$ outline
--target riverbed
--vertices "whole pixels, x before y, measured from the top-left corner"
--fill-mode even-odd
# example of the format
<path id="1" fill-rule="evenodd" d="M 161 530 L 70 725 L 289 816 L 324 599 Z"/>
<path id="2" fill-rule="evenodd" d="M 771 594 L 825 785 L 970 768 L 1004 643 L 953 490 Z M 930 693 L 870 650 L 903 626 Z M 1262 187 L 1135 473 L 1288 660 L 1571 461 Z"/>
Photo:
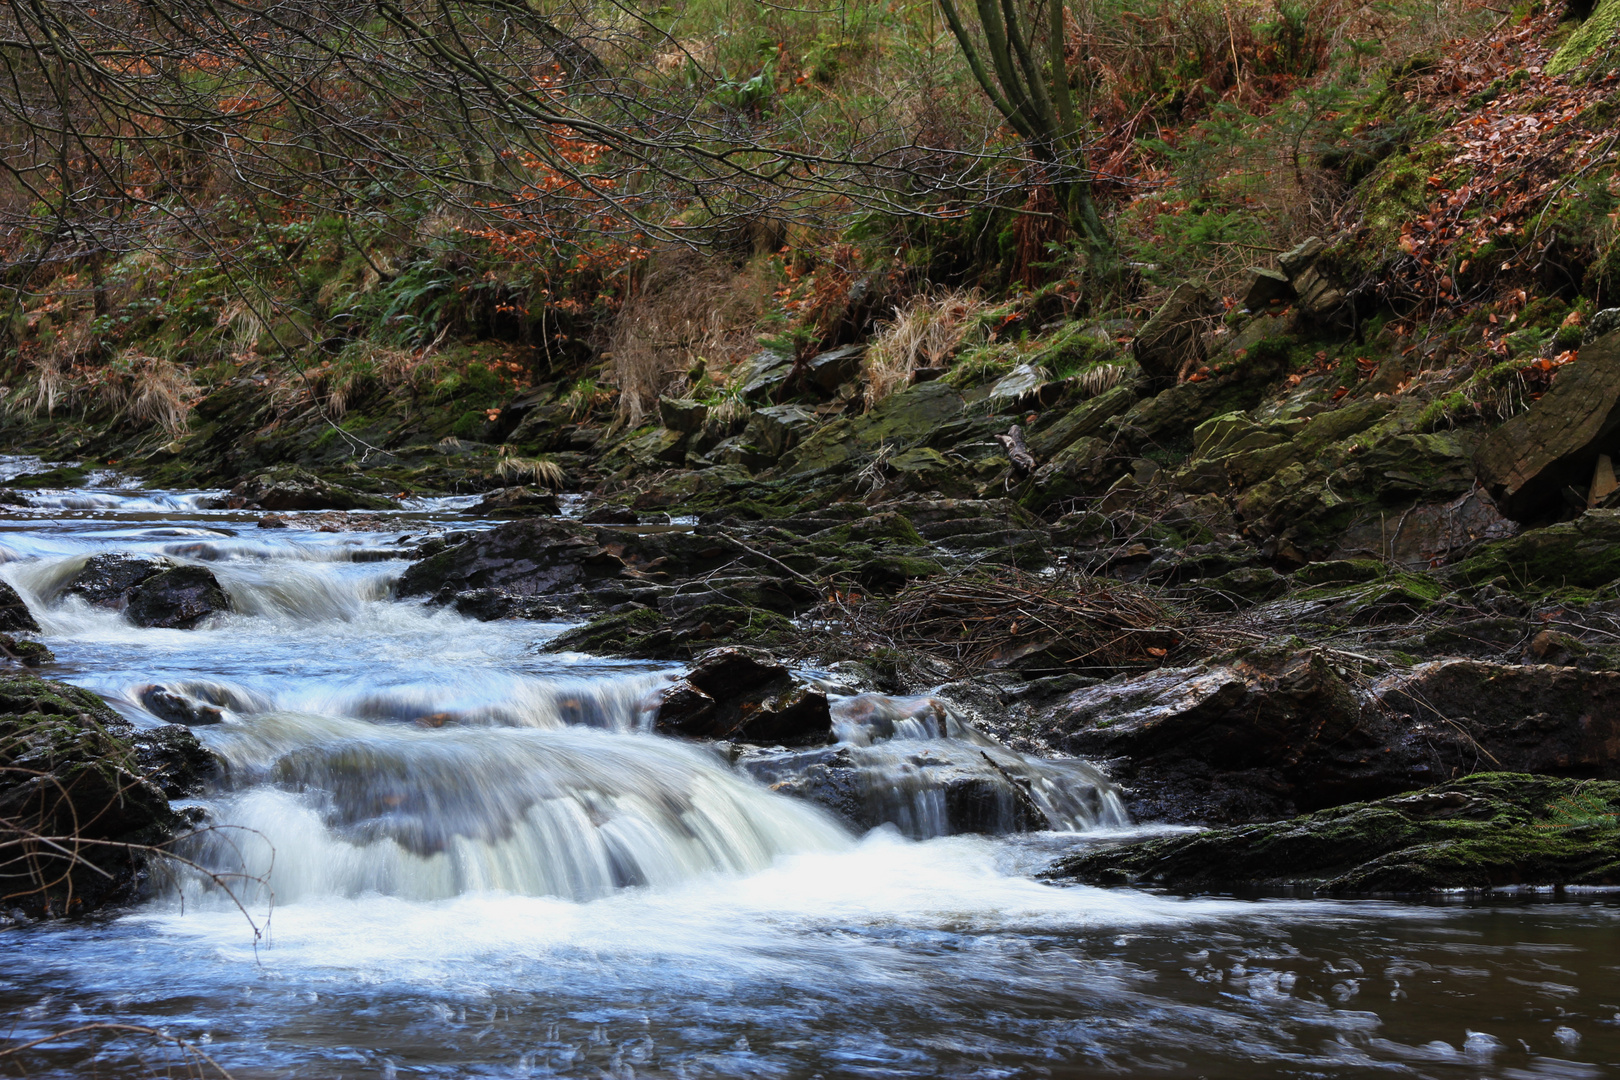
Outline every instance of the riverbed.
<path id="1" fill-rule="evenodd" d="M 932 835 L 923 812 L 859 835 L 819 808 L 771 791 L 713 748 L 652 735 L 649 712 L 673 668 L 540 650 L 568 622 L 478 621 L 391 595 L 415 543 L 434 529 L 481 527 L 463 513 L 472 499 L 414 500 L 373 533 L 258 528 L 255 514 L 205 509 L 207 493 L 146 491 L 105 473 L 79 491 L 30 493 L 36 505 L 0 518 L 0 574 L 28 599 L 58 660 L 40 673 L 94 689 L 137 724 L 159 724 L 142 697 L 155 684 L 213 704 L 223 721 L 194 728 L 229 767 L 195 802 L 210 825 L 181 849 L 210 875 L 181 867 L 155 870 L 148 900 L 119 915 L 0 931 L 0 1014 L 12 1042 L 103 1022 L 147 1026 L 196 1046 L 235 1077 L 1103 1077 L 1598 1077 L 1620 1074 L 1620 903 L 1605 895 L 1455 897 L 1431 903 L 1176 896 L 1045 884 L 1034 876 L 1060 853 L 1145 833 L 1096 797 L 1043 832 L 1001 837 Z M 52 590 L 88 556 L 106 551 L 157 554 L 210 567 L 237 610 L 198 630 L 145 629 Z M 2 1075 L 141 1077 L 165 1060 L 152 1037 L 90 1031 L 41 1046 Z M 1062 783 L 1069 765 L 1030 764 Z"/>

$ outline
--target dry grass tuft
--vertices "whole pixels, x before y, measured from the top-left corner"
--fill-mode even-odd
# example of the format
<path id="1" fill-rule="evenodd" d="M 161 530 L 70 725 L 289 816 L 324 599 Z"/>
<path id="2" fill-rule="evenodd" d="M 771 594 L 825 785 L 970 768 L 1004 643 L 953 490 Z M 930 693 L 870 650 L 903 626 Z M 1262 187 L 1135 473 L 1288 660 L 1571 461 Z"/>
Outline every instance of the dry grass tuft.
<path id="1" fill-rule="evenodd" d="M 957 291 L 937 296 L 920 296 L 898 309 L 892 321 L 881 324 L 866 353 L 863 369 L 866 408 L 871 407 L 909 383 L 916 367 L 943 367 L 951 354 L 963 341 L 975 319 L 987 306 L 976 291 Z"/>
<path id="2" fill-rule="evenodd" d="M 738 269 L 712 256 L 681 250 L 662 252 L 650 260 L 634 295 L 626 300 L 611 331 L 608 344 L 612 355 L 611 378 L 620 391 L 619 414 L 634 427 L 654 410 L 660 395 L 684 390 L 687 374 L 701 358 L 711 372 L 731 367 L 754 349 L 754 330 L 770 291 L 755 263 Z"/>
<path id="3" fill-rule="evenodd" d="M 158 424 L 173 440 L 185 433 L 193 404 L 198 396 L 198 389 L 186 372 L 169 360 L 148 356 L 129 350 L 119 355 L 108 369 L 106 379 L 101 385 L 102 396 L 113 409 L 140 424 Z"/>
<path id="4" fill-rule="evenodd" d="M 504 485 L 531 483 L 555 491 L 561 490 L 566 484 L 566 473 L 561 465 L 548 457 L 525 458 L 512 454 L 510 447 L 503 446 L 500 450 L 501 456 L 495 467 L 495 472 Z"/>

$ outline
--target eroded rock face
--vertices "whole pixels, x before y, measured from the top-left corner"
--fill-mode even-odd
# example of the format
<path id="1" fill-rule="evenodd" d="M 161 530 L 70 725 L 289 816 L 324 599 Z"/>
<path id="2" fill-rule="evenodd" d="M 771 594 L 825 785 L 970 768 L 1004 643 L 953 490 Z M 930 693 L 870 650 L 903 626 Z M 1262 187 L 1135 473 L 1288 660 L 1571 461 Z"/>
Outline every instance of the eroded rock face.
<path id="1" fill-rule="evenodd" d="M 1483 773 L 1416 792 L 1325 810 L 1291 820 L 1244 826 L 1132 844 L 1066 859 L 1054 866 L 1049 876 L 1092 883 L 1154 885 L 1187 890 L 1242 887 L 1293 887 L 1328 893 L 1407 893 L 1456 888 L 1483 889 L 1508 885 L 1620 885 L 1620 784 L 1507 773 Z"/>
<path id="2" fill-rule="evenodd" d="M 787 667 L 760 650 L 730 647 L 711 650 L 700 657 L 686 676 L 665 691 L 654 723 L 657 733 L 687 738 L 726 740 L 767 745 L 812 745 L 828 743 L 832 736 L 832 721 L 826 692 L 795 677 Z"/>
<path id="3" fill-rule="evenodd" d="M 193 792 L 215 765 L 212 758 L 186 729 L 171 726 L 138 732 L 97 696 L 79 688 L 20 674 L 0 674 L 0 821 L 19 822 L 22 829 L 42 835 L 114 842 L 82 846 L 77 861 L 69 861 L 55 848 L 0 826 L 0 843 L 17 855 L 0 867 L 0 890 L 8 894 L 7 907 L 32 918 L 77 915 L 132 896 L 139 884 L 146 856 L 116 844 L 157 845 L 165 842 L 187 823 L 169 808 L 167 798 Z"/>

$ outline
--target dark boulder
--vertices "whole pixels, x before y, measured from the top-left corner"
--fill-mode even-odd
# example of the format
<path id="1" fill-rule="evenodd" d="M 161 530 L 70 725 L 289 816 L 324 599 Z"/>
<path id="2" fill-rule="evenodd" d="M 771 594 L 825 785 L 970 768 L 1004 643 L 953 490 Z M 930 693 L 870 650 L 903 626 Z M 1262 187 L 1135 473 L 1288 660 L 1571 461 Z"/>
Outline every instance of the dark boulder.
<path id="1" fill-rule="evenodd" d="M 511 518 L 519 517 L 557 516 L 560 512 L 560 506 L 555 494 L 548 491 L 539 491 L 520 486 L 497 489 L 486 494 L 480 502 L 467 510 L 468 514 L 481 517 Z"/>
<path id="2" fill-rule="evenodd" d="M 232 488 L 229 496 L 246 500 L 246 504 L 270 511 L 337 510 L 398 510 L 400 505 L 392 498 L 364 492 L 325 480 L 306 470 L 294 467 L 279 467 L 246 477 Z"/>
<path id="3" fill-rule="evenodd" d="M 494 587 L 518 596 L 542 596 L 577 591 L 591 579 L 616 575 L 621 565 L 617 559 L 603 559 L 600 546 L 594 542 L 592 531 L 574 523 L 541 518 L 515 521 L 472 536 L 412 564 L 399 579 L 398 592 L 401 597 L 442 594 L 447 602 L 457 593 Z"/>
<path id="4" fill-rule="evenodd" d="M 27 607 L 25 602 L 12 586 L 0 580 L 0 632 L 40 632 L 40 627 Z"/>
<path id="5" fill-rule="evenodd" d="M 212 759 L 185 729 L 166 728 L 140 733 L 92 692 L 22 674 L 0 674 L 0 845 L 8 856 L 0 866 L 0 893 L 7 894 L 7 907 L 29 917 L 76 915 L 134 896 L 149 858 L 144 849 L 164 844 L 187 824 L 169 808 L 167 796 L 192 790 L 213 767 Z"/>
<path id="6" fill-rule="evenodd" d="M 155 628 L 193 629 L 212 615 L 232 611 L 232 602 L 212 573 L 205 566 L 177 566 L 146 578 L 129 592 L 124 614 L 136 625 Z"/>
<path id="7" fill-rule="evenodd" d="M 1612 886 L 1620 883 L 1620 784 L 1508 773 L 1482 773 L 1419 791 L 1325 810 L 1291 820 L 1242 826 L 1136 843 L 1062 859 L 1049 873 L 1049 877 L 1099 884 L 1155 885 L 1180 890 L 1282 887 L 1328 893 L 1410 893 L 1446 889 L 1485 889 L 1506 886 Z"/>
<path id="8" fill-rule="evenodd" d="M 105 553 L 90 556 L 60 589 L 63 594 L 80 597 L 92 605 L 122 610 L 127 603 L 131 592 L 145 581 L 177 566 L 173 560 L 162 557 L 122 553 Z"/>
<path id="9" fill-rule="evenodd" d="M 1439 729 L 1448 765 L 1457 772 L 1497 769 L 1620 781 L 1620 672 L 1587 670 L 1543 664 L 1506 664 L 1469 660 L 1448 660 L 1423 665 L 1380 681 L 1373 688 L 1375 708 L 1404 725 Z"/>
<path id="10" fill-rule="evenodd" d="M 1078 690 L 1062 701 L 1043 725 L 1044 738 L 1067 753 L 1109 763 L 1111 775 L 1131 785 L 1130 812 L 1140 819 L 1192 822 L 1264 820 L 1364 796 L 1363 782 L 1377 783 L 1382 767 L 1381 733 L 1362 730 L 1361 703 L 1324 653 L 1272 651 L 1188 668 L 1167 668 Z"/>
<path id="11" fill-rule="evenodd" d="M 703 654 L 686 676 L 665 691 L 655 719 L 655 730 L 662 734 L 699 739 L 717 739 L 769 745 L 816 745 L 831 741 L 832 721 L 826 692 L 795 677 L 787 667 L 760 650 L 726 646 Z"/>

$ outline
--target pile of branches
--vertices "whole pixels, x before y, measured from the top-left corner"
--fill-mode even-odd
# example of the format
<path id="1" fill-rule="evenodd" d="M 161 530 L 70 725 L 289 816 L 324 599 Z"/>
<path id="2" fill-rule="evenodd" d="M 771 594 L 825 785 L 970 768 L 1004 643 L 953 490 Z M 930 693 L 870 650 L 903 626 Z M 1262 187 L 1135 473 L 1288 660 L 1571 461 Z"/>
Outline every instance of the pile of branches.
<path id="1" fill-rule="evenodd" d="M 815 621 L 846 650 L 859 654 L 882 649 L 921 653 L 948 664 L 959 676 L 1016 665 L 1021 671 L 1086 672 L 1136 670 L 1161 666 L 1178 653 L 1197 650 L 1210 644 L 1185 615 L 1146 589 L 1070 571 L 1041 575 L 997 566 L 914 583 L 889 599 L 838 597 L 824 604 Z"/>

